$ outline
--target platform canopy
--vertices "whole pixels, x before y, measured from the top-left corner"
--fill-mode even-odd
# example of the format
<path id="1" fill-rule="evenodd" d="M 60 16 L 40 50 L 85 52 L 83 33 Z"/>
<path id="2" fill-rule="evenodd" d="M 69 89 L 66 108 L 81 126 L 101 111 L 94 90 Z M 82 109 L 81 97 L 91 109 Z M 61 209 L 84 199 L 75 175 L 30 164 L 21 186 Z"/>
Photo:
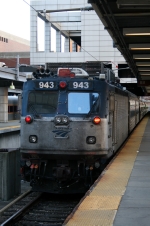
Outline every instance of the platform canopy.
<path id="1" fill-rule="evenodd" d="M 114 44 L 122 54 L 126 60 L 135 77 L 136 77 L 138 82 L 138 86 L 140 86 L 144 88 L 147 95 L 150 95 L 150 1 L 148 0 L 88 0 L 88 3 L 90 3 L 103 23 L 105 27 L 111 36 L 114 42 Z"/>

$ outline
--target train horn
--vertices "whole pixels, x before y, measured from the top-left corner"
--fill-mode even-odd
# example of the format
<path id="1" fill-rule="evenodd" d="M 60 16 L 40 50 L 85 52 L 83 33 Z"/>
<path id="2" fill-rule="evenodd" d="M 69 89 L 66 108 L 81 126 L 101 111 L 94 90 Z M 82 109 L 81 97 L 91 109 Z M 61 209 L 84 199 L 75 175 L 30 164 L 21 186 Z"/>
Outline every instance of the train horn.
<path id="1" fill-rule="evenodd" d="M 44 68 L 41 68 L 40 70 L 40 74 L 43 75 L 45 74 L 45 72 Z"/>
<path id="2" fill-rule="evenodd" d="M 50 76 L 50 70 L 48 69 L 46 69 L 45 72 L 46 75 L 49 76 Z"/>

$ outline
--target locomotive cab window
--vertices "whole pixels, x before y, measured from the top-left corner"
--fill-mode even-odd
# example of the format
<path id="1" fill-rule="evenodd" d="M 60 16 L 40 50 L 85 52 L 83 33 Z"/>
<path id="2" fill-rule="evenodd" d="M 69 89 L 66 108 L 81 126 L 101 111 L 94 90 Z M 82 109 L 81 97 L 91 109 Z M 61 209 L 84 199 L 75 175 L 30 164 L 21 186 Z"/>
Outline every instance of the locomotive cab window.
<path id="1" fill-rule="evenodd" d="M 86 114 L 90 112 L 91 110 L 91 113 L 98 113 L 99 111 L 99 94 L 97 93 L 81 93 L 73 92 L 68 94 L 68 112 L 71 114 Z"/>
<path id="2" fill-rule="evenodd" d="M 58 100 L 58 92 L 40 91 L 32 91 L 34 92 L 30 92 L 28 98 L 28 102 L 27 109 L 28 113 L 37 114 L 54 114 L 56 112 Z"/>

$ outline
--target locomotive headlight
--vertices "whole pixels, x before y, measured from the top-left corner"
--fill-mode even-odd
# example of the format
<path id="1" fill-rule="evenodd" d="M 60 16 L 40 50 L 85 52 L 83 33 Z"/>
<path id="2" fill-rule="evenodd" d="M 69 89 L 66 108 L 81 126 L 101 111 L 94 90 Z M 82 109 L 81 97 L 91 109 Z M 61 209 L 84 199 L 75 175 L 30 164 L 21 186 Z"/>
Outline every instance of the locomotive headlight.
<path id="1" fill-rule="evenodd" d="M 62 123 L 67 124 L 68 124 L 68 117 L 62 117 Z"/>
<path id="2" fill-rule="evenodd" d="M 96 142 L 96 137 L 94 136 L 89 136 L 86 138 L 86 142 L 89 144 L 95 144 Z"/>
<path id="3" fill-rule="evenodd" d="M 99 161 L 95 162 L 95 168 L 99 168 L 100 167 L 100 163 L 98 162 Z"/>
<path id="4" fill-rule="evenodd" d="M 29 142 L 32 143 L 37 143 L 37 136 L 35 135 L 30 135 L 29 138 Z"/>
<path id="5" fill-rule="evenodd" d="M 60 124 L 62 120 L 62 118 L 58 116 L 56 117 L 55 118 L 55 122 L 56 124 Z"/>
<path id="6" fill-rule="evenodd" d="M 65 125 L 69 123 L 69 118 L 67 116 L 61 115 L 60 116 L 56 116 L 54 120 L 54 123 L 57 125 Z"/>
<path id="7" fill-rule="evenodd" d="M 29 159 L 27 162 L 26 160 L 26 165 L 29 167 L 31 165 L 31 161 Z"/>

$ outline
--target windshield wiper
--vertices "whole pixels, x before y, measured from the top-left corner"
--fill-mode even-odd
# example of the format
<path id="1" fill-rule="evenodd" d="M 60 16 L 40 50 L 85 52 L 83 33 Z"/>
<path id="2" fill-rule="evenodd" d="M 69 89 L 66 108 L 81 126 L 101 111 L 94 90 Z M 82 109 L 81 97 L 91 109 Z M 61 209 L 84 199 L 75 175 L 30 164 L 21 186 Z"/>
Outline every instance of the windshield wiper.
<path id="1" fill-rule="evenodd" d="M 34 118 L 42 118 L 40 114 L 38 114 L 34 106 L 32 105 L 34 104 L 29 102 L 28 106 L 31 110 L 33 114 Z"/>
<path id="2" fill-rule="evenodd" d="M 98 96 L 95 101 L 92 105 L 90 110 L 85 117 L 86 118 L 90 116 L 94 109 L 99 99 L 99 96 Z"/>

